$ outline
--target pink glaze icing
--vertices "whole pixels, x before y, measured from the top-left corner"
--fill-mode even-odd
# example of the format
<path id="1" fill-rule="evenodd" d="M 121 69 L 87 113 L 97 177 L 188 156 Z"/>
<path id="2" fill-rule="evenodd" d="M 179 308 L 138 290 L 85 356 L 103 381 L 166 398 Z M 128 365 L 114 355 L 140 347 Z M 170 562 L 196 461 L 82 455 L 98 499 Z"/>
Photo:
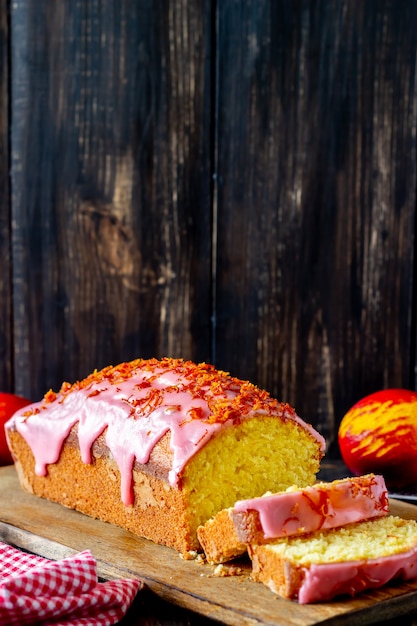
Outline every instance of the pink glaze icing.
<path id="1" fill-rule="evenodd" d="M 58 461 L 64 441 L 74 425 L 78 422 L 78 439 L 83 463 L 91 463 L 91 448 L 96 438 L 106 430 L 106 443 L 121 472 L 121 497 L 126 506 L 133 503 L 132 482 L 132 470 L 135 459 L 142 464 L 147 463 L 153 448 L 167 431 L 171 432 L 171 447 L 173 451 L 173 462 L 169 477 L 170 484 L 177 484 L 179 474 L 190 458 L 220 429 L 259 413 L 295 421 L 310 432 L 318 442 L 323 453 L 325 446 L 324 438 L 301 419 L 289 405 L 280 403 L 249 383 L 232 377 L 205 364 L 196 365 L 187 361 L 168 359 L 147 361 L 139 359 L 130 363 L 105 369 L 72 386 L 65 384 L 57 395 L 51 392 L 41 401 L 28 406 L 16 413 L 6 425 L 6 430 L 14 426 L 26 441 L 34 454 L 36 475 L 47 475 L 47 466 Z"/>
<path id="2" fill-rule="evenodd" d="M 330 564 L 313 564 L 304 570 L 305 577 L 299 590 L 298 601 L 301 604 L 326 601 L 340 595 L 348 595 L 352 596 L 366 589 L 378 588 L 395 579 L 401 579 L 405 580 L 417 578 L 417 546 L 409 551 L 366 561 L 355 561 Z"/>
<path id="3" fill-rule="evenodd" d="M 383 476 L 378 475 L 367 475 L 366 477 L 350 478 L 333 482 L 326 485 L 322 483 L 311 487 L 235 502 L 234 511 L 243 512 L 254 510 L 258 512 L 265 539 L 278 538 L 305 532 L 313 532 L 321 529 L 332 528 L 374 517 L 386 515 L 389 511 L 388 493 Z"/>

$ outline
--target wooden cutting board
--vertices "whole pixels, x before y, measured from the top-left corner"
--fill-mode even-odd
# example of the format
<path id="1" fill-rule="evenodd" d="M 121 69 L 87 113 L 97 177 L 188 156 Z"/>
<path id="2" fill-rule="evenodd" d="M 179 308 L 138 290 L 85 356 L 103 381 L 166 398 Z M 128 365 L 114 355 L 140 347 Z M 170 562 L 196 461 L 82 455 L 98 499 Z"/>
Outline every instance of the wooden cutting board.
<path id="1" fill-rule="evenodd" d="M 349 626 L 371 624 L 417 610 L 417 582 L 394 584 L 373 592 L 361 594 L 357 598 L 312 605 L 301 605 L 278 597 L 261 584 L 251 581 L 249 564 L 243 563 L 243 572 L 241 576 L 220 577 L 214 576 L 214 566 L 183 560 L 174 550 L 156 545 L 109 524 L 94 520 L 77 512 L 28 494 L 21 489 L 14 467 L 0 468 L 0 540 L 48 558 L 61 558 L 84 549 L 90 549 L 97 561 L 99 574 L 104 579 L 127 577 L 139 577 L 155 593 L 167 601 L 227 624 L 252 625 L 277 625 L 349 624 Z M 400 501 L 391 501 L 392 513 L 417 520 L 417 507 Z"/>

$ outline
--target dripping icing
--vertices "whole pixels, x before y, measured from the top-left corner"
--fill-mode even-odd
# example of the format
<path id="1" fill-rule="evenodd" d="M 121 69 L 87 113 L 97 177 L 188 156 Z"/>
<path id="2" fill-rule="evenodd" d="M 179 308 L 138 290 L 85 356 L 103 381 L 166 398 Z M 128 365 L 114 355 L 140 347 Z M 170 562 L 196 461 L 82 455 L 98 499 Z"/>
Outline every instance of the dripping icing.
<path id="1" fill-rule="evenodd" d="M 204 363 L 198 365 L 177 359 L 147 360 L 138 359 L 131 362 L 105 368 L 72 385 L 64 382 L 59 393 L 48 392 L 43 400 L 24 408 L 11 419 L 32 450 L 36 463 L 35 472 L 41 476 L 47 475 L 47 466 L 58 461 L 64 441 L 73 427 L 78 424 L 78 438 L 82 462 L 91 463 L 91 451 L 94 441 L 105 431 L 106 443 L 121 472 L 121 497 L 125 505 L 133 505 L 132 484 L 132 469 L 135 459 L 141 464 L 147 463 L 154 447 L 166 432 L 171 432 L 170 446 L 173 452 L 173 461 L 169 476 L 170 485 L 176 485 L 180 473 L 190 458 L 218 431 L 256 413 L 294 420 L 312 433 L 324 450 L 324 439 L 309 425 L 299 418 L 289 405 L 280 403 L 252 384 L 235 378 Z"/>

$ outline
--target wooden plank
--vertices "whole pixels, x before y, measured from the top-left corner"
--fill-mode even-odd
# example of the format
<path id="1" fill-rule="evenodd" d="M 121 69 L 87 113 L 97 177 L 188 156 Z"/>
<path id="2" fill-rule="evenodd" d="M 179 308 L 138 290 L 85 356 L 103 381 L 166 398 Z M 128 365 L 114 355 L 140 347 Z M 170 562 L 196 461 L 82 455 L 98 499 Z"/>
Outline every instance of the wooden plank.
<path id="1" fill-rule="evenodd" d="M 237 375 L 250 379 L 291 403 L 328 438 L 330 453 L 337 452 L 336 431 L 342 415 L 357 398 L 382 386 L 414 386 L 415 310 L 413 288 L 416 163 L 415 146 L 417 17 L 409 1 L 315 3 L 278 0 L 246 0 L 240 3 L 178 0 L 164 2 L 95 0 L 54 3 L 10 2 L 12 87 L 11 128 L 12 216 L 0 205 L 0 237 L 8 239 L 13 225 L 13 329 L 7 249 L 1 249 L 0 306 L 0 377 L 9 385 L 15 376 L 17 392 L 34 399 L 66 380 L 81 378 L 96 367 L 139 356 L 178 356 L 211 361 Z M 217 332 L 211 347 L 210 338 L 212 291 Z M 215 196 L 211 205 L 211 164 L 215 174 Z M 211 264 L 211 239 L 217 243 L 216 263 Z M 215 145 L 211 143 L 211 122 L 215 121 Z M 2 72 L 7 66 L 3 40 Z M 7 11 L 2 11 L 3 34 Z"/>
<path id="2" fill-rule="evenodd" d="M 75 381 L 96 368 L 141 356 L 179 356 L 207 361 L 210 344 L 210 36 L 210 1 L 204 0 L 164 2 L 95 0 L 38 4 L 37 0 L 25 0 L 11 4 L 12 74 L 12 196 L 15 228 L 13 254 L 16 308 L 15 337 L 15 368 L 18 392 L 36 399 L 51 387 L 57 388 L 63 380 Z"/>
<path id="3" fill-rule="evenodd" d="M 103 523 L 61 506 L 38 498 L 23 491 L 19 486 L 14 467 L 0 468 L 0 540 L 48 558 L 58 559 L 84 549 L 90 549 L 97 560 L 99 575 L 104 578 L 139 577 L 154 594 L 173 604 L 227 624 L 238 624 L 254 626 L 278 624 L 304 626 L 316 624 L 373 624 L 417 610 L 417 581 L 387 586 L 374 592 L 361 594 L 357 598 L 313 605 L 302 605 L 278 598 L 264 586 L 252 581 L 248 564 L 242 563 L 242 575 L 223 578 L 214 576 L 214 567 L 194 561 L 183 561 L 174 550 L 156 545 L 109 524 Z M 413 519 L 417 518 L 417 507 L 401 502 L 391 503 L 392 512 Z"/>
<path id="4" fill-rule="evenodd" d="M 237 3 L 218 2 L 218 97 L 217 126 L 218 152 L 216 188 L 218 233 L 216 365 L 253 381 L 292 405 L 328 438 L 330 454 L 337 449 L 337 426 L 345 411 L 362 396 L 385 386 L 414 386 L 413 241 L 416 199 L 416 79 L 417 15 L 411 2 L 404 1 L 311 3 L 280 0 L 249 0 Z"/>
<path id="5" fill-rule="evenodd" d="M 11 270 L 10 254 L 11 246 L 11 217 L 9 197 L 9 168 L 8 121 L 9 93 L 8 89 L 9 73 L 8 68 L 9 60 L 8 53 L 9 37 L 7 15 L 7 0 L 0 0 L 0 390 L 7 391 L 13 391 L 12 370 L 12 325 L 11 321 L 12 311 Z"/>

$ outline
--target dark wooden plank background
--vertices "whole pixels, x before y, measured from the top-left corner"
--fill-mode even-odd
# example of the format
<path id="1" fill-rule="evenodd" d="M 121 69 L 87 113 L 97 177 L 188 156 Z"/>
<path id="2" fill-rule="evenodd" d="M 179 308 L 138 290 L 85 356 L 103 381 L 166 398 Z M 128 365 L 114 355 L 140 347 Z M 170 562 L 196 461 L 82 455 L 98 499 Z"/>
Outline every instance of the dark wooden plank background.
<path id="1" fill-rule="evenodd" d="M 415 161 L 417 13 L 414 2 L 284 2 L 220 2 L 218 37 L 219 81 L 218 144 L 218 311 L 217 360 L 228 369 L 256 380 L 279 397 L 295 405 L 300 414 L 312 420 L 332 442 L 337 425 L 345 411 L 360 397 L 385 386 L 414 386 L 414 349 L 415 337 L 413 277 L 416 165 Z"/>
<path id="2" fill-rule="evenodd" d="M 11 259 L 10 255 L 11 241 L 11 209 L 9 199 L 9 166 L 8 117 L 9 95 L 8 87 L 9 81 L 9 48 L 7 0 L 0 0 L 0 388 L 11 389 L 13 384 L 12 375 L 13 368 L 12 339 L 13 332 L 12 323 Z"/>
<path id="3" fill-rule="evenodd" d="M 410 0 L 389 1 L 231 0 L 125 0 L 1 1 L 0 161 L 0 387 L 37 399 L 62 381 L 79 379 L 95 368 L 140 356 L 176 356 L 207 361 L 258 384 L 292 405 L 328 437 L 330 455 L 337 455 L 337 425 L 348 407 L 365 394 L 386 386 L 415 387 L 415 330 L 416 90 L 417 10 Z"/>

